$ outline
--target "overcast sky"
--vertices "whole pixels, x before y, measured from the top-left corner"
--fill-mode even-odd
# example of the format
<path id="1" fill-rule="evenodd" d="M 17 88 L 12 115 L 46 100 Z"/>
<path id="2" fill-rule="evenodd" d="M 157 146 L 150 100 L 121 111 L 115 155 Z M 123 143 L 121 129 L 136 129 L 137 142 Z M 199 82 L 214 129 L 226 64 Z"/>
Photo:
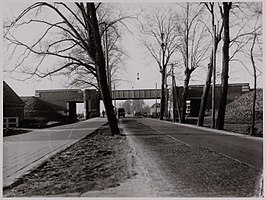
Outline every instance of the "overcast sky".
<path id="1" fill-rule="evenodd" d="M 116 89 L 133 89 L 154 88 L 157 81 L 159 88 L 160 86 L 160 73 L 158 73 L 158 64 L 150 58 L 148 53 L 141 45 L 137 37 L 138 28 L 133 24 L 128 24 L 131 33 L 124 32 L 122 44 L 124 48 L 129 56 L 125 61 L 125 65 L 122 71 L 120 72 L 119 77 L 120 78 L 127 81 L 120 81 L 116 87 Z M 24 81 L 19 81 L 11 78 L 9 73 L 3 73 L 3 78 L 15 91 L 18 95 L 23 96 L 34 95 L 35 90 L 63 88 L 65 86 L 61 83 L 65 81 L 62 77 L 57 77 L 50 79 L 47 78 L 39 80 L 36 78 Z M 234 67 L 231 67 L 229 82 L 234 83 L 238 83 L 248 82 L 251 86 L 253 83 L 252 76 L 250 76 L 245 68 L 239 65 L 234 64 Z M 9 18 L 19 15 L 17 14 L 27 5 L 15 4 L 8 4 L 3 6 L 3 16 L 5 19 L 8 15 Z M 161 8 L 162 3 L 134 4 L 127 3 L 129 4 L 122 6 L 138 10 L 142 8 L 151 10 Z M 201 70 L 194 74 L 197 75 L 192 79 L 191 84 L 204 84 L 205 77 L 204 73 L 207 69 Z M 25 30 L 25 32 L 21 32 L 22 35 L 30 38 L 32 30 Z M 262 88 L 263 80 L 263 76 L 260 76 L 258 80 L 258 86 Z M 7 57 L 4 57 L 4 66 L 7 61 Z M 137 73 L 139 73 L 140 79 L 137 81 Z M 178 81 L 177 84 L 182 85 L 182 81 Z M 2 50 L 5 51 L 5 46 Z"/>

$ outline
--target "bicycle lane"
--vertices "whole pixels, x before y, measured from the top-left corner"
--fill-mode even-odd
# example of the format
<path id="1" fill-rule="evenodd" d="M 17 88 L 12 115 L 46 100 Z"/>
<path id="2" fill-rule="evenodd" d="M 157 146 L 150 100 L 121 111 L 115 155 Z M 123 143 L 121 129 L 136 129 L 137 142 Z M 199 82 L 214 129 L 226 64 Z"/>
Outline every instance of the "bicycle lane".
<path id="1" fill-rule="evenodd" d="M 53 155 L 65 149 L 88 135 L 101 126 L 107 122 L 106 118 L 96 118 L 72 124 L 64 125 L 51 128 L 41 129 L 35 129 L 30 132 L 18 135 L 4 137 L 3 142 L 3 187 L 7 186 L 11 184 L 24 174 L 29 173 L 32 169 L 36 167 Z"/>

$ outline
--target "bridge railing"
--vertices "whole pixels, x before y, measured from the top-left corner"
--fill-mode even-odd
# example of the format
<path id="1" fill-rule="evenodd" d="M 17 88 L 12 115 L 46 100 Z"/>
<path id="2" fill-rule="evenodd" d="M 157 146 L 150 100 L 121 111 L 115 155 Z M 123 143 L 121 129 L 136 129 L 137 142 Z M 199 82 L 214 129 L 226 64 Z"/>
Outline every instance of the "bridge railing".
<path id="1" fill-rule="evenodd" d="M 119 100 L 130 99 L 152 99 L 161 98 L 161 90 L 159 89 L 141 89 L 139 90 L 113 90 L 112 93 L 112 98 L 115 99 Z"/>

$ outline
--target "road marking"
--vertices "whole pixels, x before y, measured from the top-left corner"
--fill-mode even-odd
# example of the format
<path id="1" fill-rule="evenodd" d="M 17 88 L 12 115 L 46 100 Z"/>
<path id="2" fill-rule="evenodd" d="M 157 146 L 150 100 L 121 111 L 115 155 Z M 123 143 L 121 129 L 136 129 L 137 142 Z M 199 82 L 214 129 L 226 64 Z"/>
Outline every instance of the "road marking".
<path id="1" fill-rule="evenodd" d="M 173 137 L 169 135 L 165 135 L 172 139 L 177 141 L 187 146 L 192 146 L 180 140 Z"/>
<path id="2" fill-rule="evenodd" d="M 256 169 L 260 170 L 260 169 L 254 166 L 243 161 L 240 161 L 240 160 L 227 155 L 223 153 L 217 151 L 213 149 L 208 147 L 200 146 L 201 147 L 206 148 L 212 151 L 224 156 L 237 162 L 241 164 L 244 164 L 254 169 Z"/>
<path id="3" fill-rule="evenodd" d="M 77 124 L 74 124 L 69 134 L 67 139 L 70 139 L 74 130 L 74 129 L 76 125 Z"/>
<path id="4" fill-rule="evenodd" d="M 174 140 L 178 141 L 178 142 L 187 146 L 191 146 L 190 145 L 178 139 L 166 134 L 163 132 L 159 130 L 154 129 L 153 127 L 149 126 L 151 129 L 157 132 L 159 132 L 159 133 L 164 135 Z"/>
<path id="5" fill-rule="evenodd" d="M 81 130 L 93 130 L 98 128 L 96 127 L 92 127 L 94 128 L 76 128 L 62 129 L 51 129 L 39 130 L 35 129 L 34 132 L 58 132 L 65 131 L 69 131 L 78 130 L 76 131 Z"/>

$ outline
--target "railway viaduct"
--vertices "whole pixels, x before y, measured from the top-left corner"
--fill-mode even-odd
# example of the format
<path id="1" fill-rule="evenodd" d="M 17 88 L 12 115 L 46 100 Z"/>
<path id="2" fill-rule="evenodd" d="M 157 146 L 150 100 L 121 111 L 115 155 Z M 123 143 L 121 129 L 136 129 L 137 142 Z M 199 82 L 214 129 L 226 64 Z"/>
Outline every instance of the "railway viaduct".
<path id="1" fill-rule="evenodd" d="M 35 90 L 35 98 L 37 98 L 39 103 L 46 106 L 40 106 L 44 109 L 42 110 L 35 111 L 34 116 L 41 116 L 42 114 L 46 115 L 44 116 L 49 121 L 64 120 L 75 121 L 77 117 L 76 110 L 76 103 L 84 103 L 84 118 L 89 119 L 87 118 L 98 117 L 100 116 L 100 100 L 102 100 L 101 96 L 99 91 L 88 89 L 83 90 L 77 89 L 58 89 L 54 90 Z M 112 91 L 112 98 L 118 100 L 141 99 L 160 99 L 160 89 L 143 89 L 141 90 L 118 90 Z M 33 110 L 31 111 L 25 111 L 28 112 L 34 112 Z"/>
<path id="2" fill-rule="evenodd" d="M 84 118 L 89 119 L 87 118 L 98 117 L 100 116 L 100 103 L 101 97 L 100 92 L 92 89 L 87 89 L 83 90 L 79 89 L 57 89 L 55 90 L 36 90 L 34 99 L 38 99 L 38 102 L 44 104 L 43 109 L 39 109 L 35 115 L 39 115 L 45 117 L 49 121 L 54 121 L 62 119 L 70 121 L 75 121 L 77 117 L 76 110 L 76 103 L 84 103 Z M 160 99 L 161 97 L 160 89 L 142 89 L 136 90 L 118 90 L 112 91 L 112 98 L 115 100 L 121 100 L 144 99 Z M 192 115 L 197 116 L 199 108 L 201 95 L 203 89 L 203 85 L 195 85 L 190 87 L 188 97 L 189 102 Z M 228 95 L 228 103 L 232 101 L 239 96 L 251 90 L 248 83 L 240 83 L 238 84 L 229 84 Z M 183 88 L 181 87 L 176 87 L 177 95 L 177 99 L 180 101 Z M 207 109 L 211 109 L 211 92 L 210 92 L 207 104 Z M 220 87 L 218 84 L 216 95 L 217 101 L 220 97 Z M 32 111 L 26 110 L 25 116 L 27 116 L 27 112 L 34 112 Z"/>

